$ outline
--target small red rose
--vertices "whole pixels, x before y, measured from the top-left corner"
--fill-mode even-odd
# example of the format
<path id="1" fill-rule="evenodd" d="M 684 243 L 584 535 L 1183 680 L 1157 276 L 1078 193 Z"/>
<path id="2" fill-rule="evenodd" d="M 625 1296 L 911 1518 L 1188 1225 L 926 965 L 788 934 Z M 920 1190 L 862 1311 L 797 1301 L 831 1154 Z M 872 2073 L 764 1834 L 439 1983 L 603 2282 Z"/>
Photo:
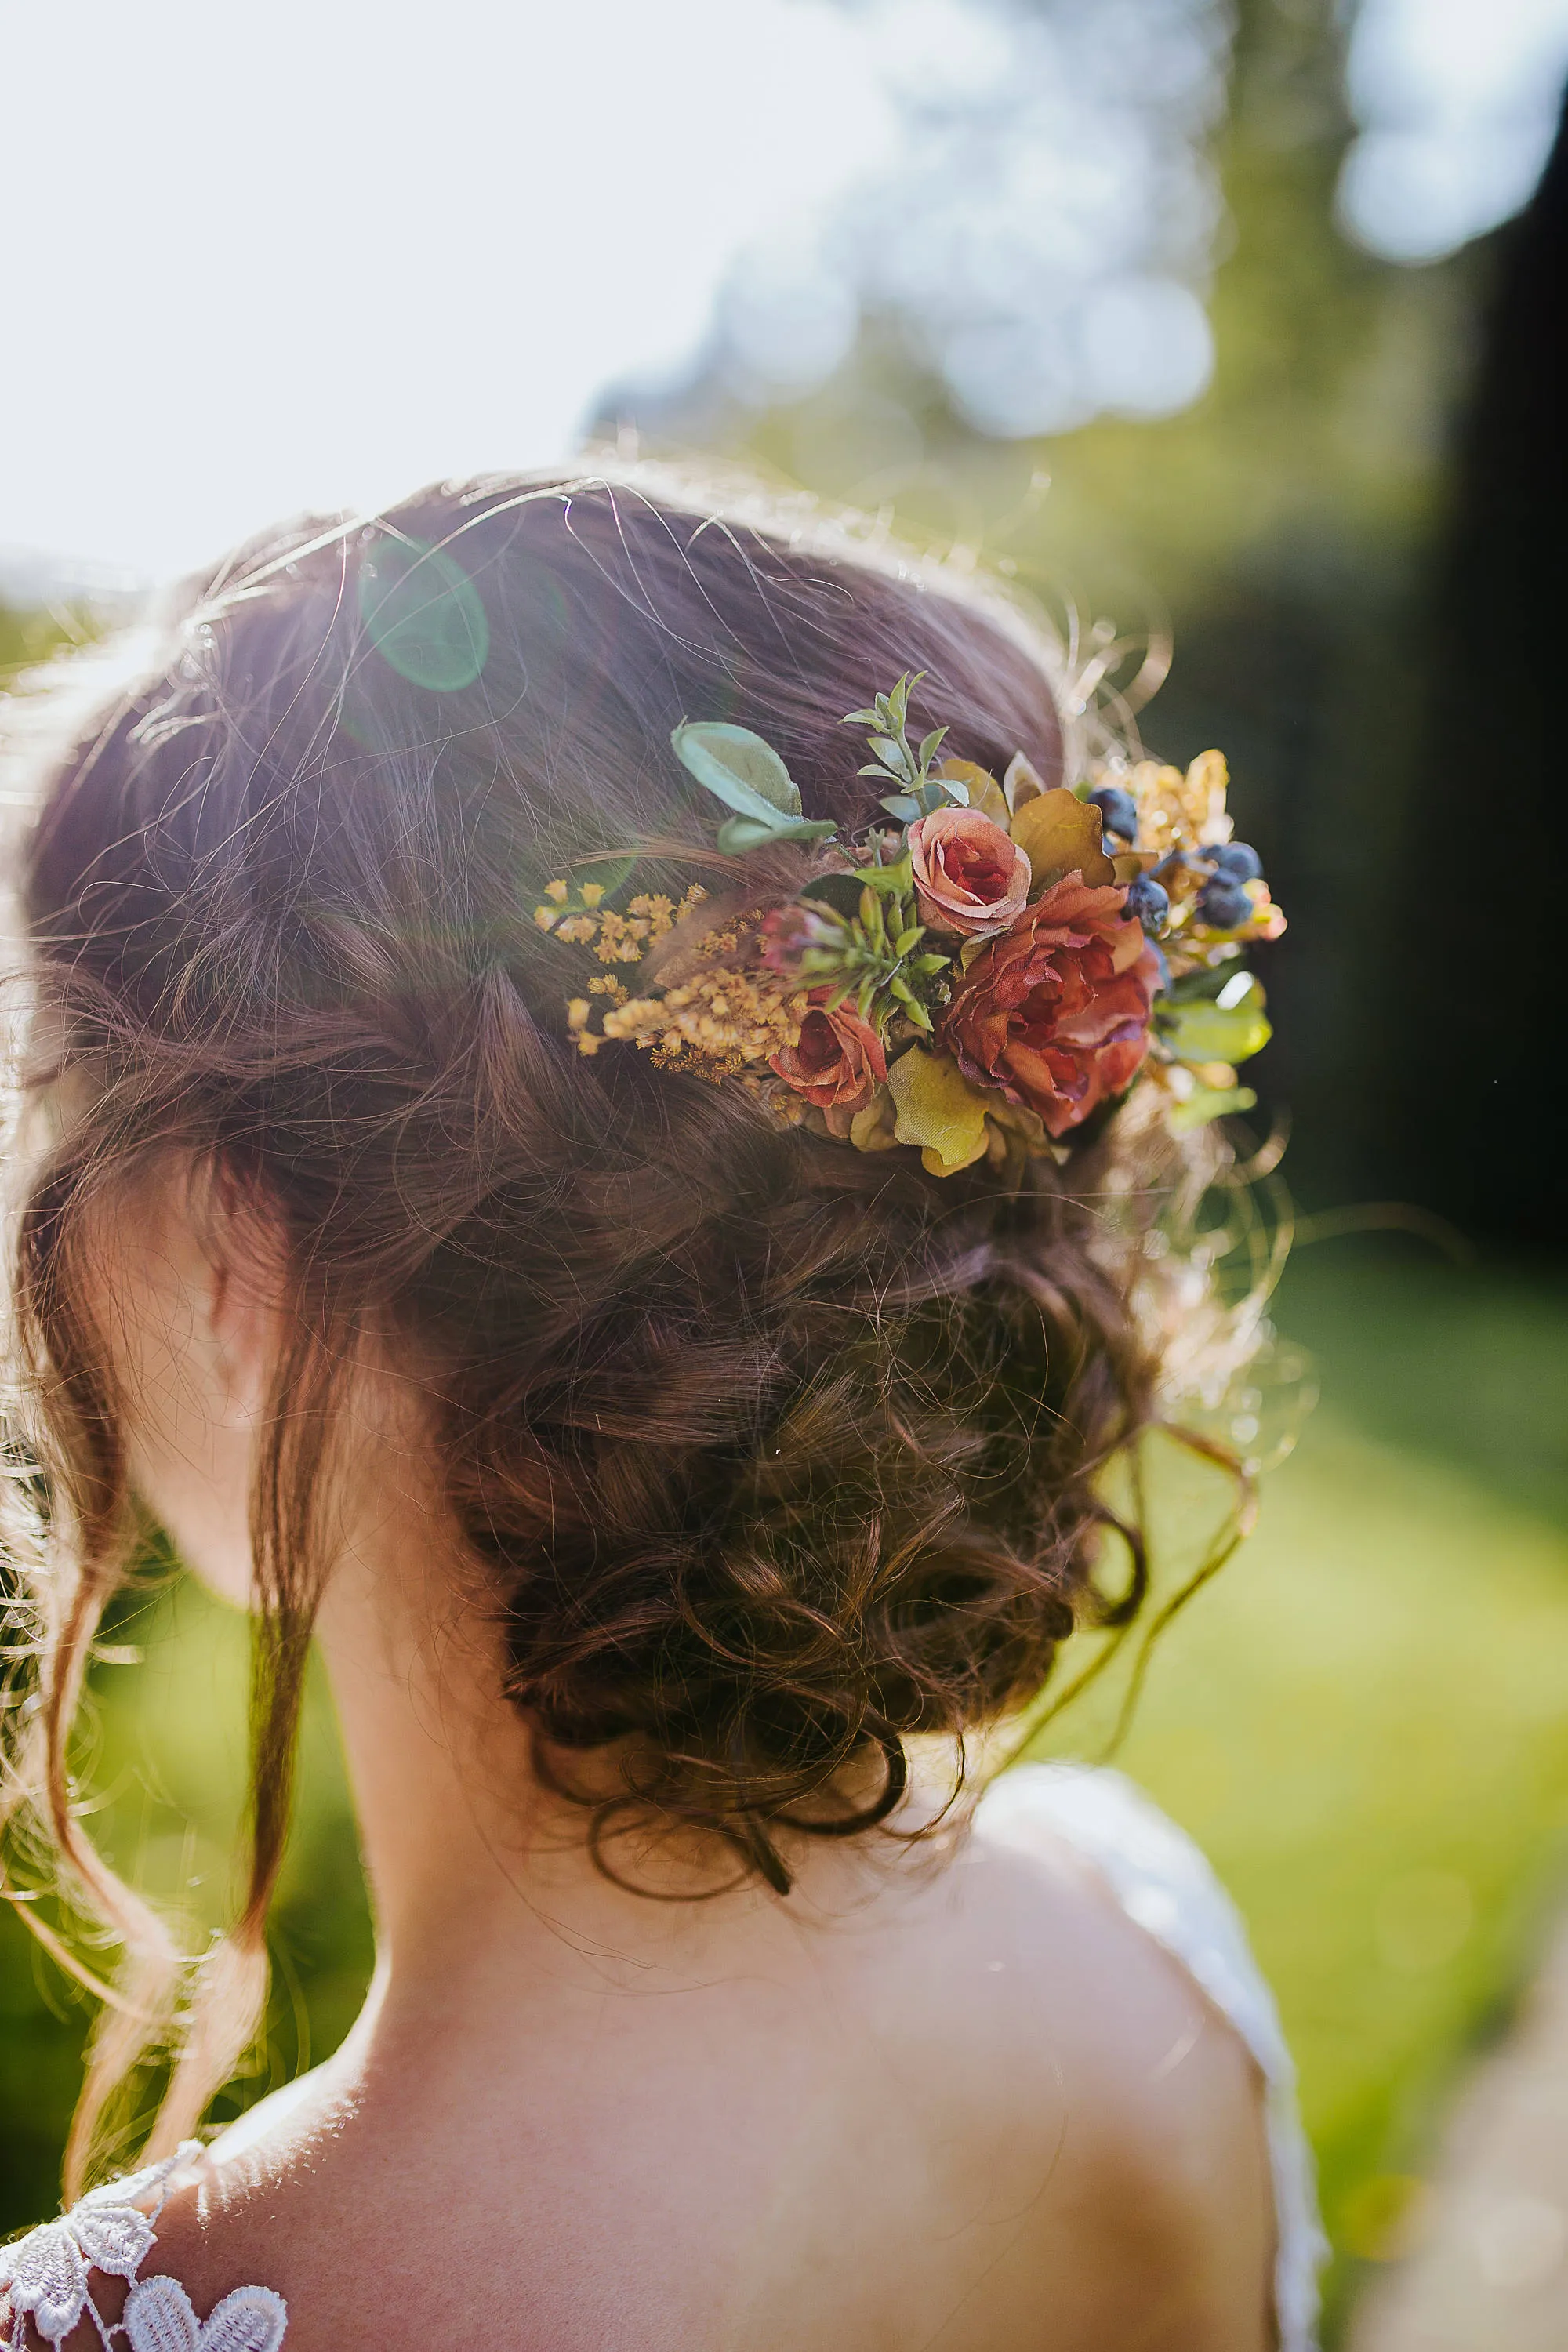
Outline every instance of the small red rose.
<path id="1" fill-rule="evenodd" d="M 1053 885 L 1006 932 L 988 942 L 960 979 L 941 1032 L 964 1074 L 978 1086 L 999 1088 L 1009 1100 L 1036 1112 L 1056 1138 L 1079 1125 L 1100 1103 L 1124 1091 L 1146 1056 L 1159 964 L 1138 923 L 1124 915 L 1125 888 L 1089 887 L 1074 873 Z"/>
<path id="2" fill-rule="evenodd" d="M 878 1084 L 887 1076 L 886 1055 L 879 1037 L 847 1003 L 830 1008 L 822 1001 L 832 992 L 822 988 L 813 992 L 795 1045 L 779 1049 L 771 1058 L 770 1067 L 797 1093 L 826 1112 L 854 1113 L 868 1105 Z"/>
<path id="3" fill-rule="evenodd" d="M 920 912 L 926 926 L 967 937 L 1005 930 L 1024 911 L 1031 878 L 1030 862 L 1025 851 L 992 819 L 973 809 L 946 806 L 912 823 L 907 835 Z"/>

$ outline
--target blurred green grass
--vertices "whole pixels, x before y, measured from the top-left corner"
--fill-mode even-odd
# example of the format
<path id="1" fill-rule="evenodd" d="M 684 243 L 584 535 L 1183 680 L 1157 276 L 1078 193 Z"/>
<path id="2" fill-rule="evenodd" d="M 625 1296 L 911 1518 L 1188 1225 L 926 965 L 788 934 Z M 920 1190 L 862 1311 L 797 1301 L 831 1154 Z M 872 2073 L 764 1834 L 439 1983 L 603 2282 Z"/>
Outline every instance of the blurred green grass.
<path id="1" fill-rule="evenodd" d="M 1202 1841 L 1245 1911 L 1295 2046 L 1337 2259 L 1331 2300 L 1342 2312 L 1363 2262 L 1376 2258 L 1405 2181 L 1426 2159 L 1443 2097 L 1468 2054 L 1503 2019 L 1568 1873 L 1568 1475 L 1561 1433 L 1568 1348 L 1568 1284 L 1561 1275 L 1451 1267 L 1383 1248 L 1337 1244 L 1302 1253 L 1287 1276 L 1278 1319 L 1317 1356 L 1324 1396 L 1294 1455 L 1267 1481 L 1259 1532 L 1163 1641 L 1120 1762 Z M 112 1848 L 199 1927 L 223 1914 L 242 1776 L 243 1646 L 239 1626 L 177 1581 L 115 1634 L 147 1645 L 145 1664 L 99 1670 L 97 1774 L 110 1793 L 102 1822 Z M 369 1933 L 329 1706 L 318 1685 L 307 1726 L 300 1814 L 277 1910 L 278 1988 L 266 2061 L 232 2096 L 243 2102 L 333 2046 L 350 2021 L 370 1962 Z M 7 1918 L 0 1921 L 0 2228 L 35 2217 L 50 2203 L 83 2016 Z M 1166 1470 L 1158 1489 L 1173 1550 L 1191 1539 L 1194 1512 L 1222 1507 L 1214 1480 Z M 1110 1702 L 1066 1717 L 1051 1745 L 1093 1755 Z"/>
<path id="2" fill-rule="evenodd" d="M 1202 1842 L 1245 1912 L 1293 2043 L 1335 2256 L 1330 2315 L 1341 2319 L 1364 2264 L 1391 2250 L 1404 2195 L 1431 2152 L 1443 2099 L 1469 2053 L 1503 2022 L 1568 1876 L 1568 1475 L 1563 1409 L 1568 1381 L 1568 1287 L 1560 1273 L 1499 1273 L 1335 1245 L 1297 1259 L 1277 1303 L 1280 1328 L 1315 1352 L 1324 1393 L 1294 1455 L 1267 1479 L 1258 1534 L 1163 1640 L 1129 1737 L 1116 1759 Z M 1192 1482 L 1165 1480 L 1166 1515 L 1179 1541 Z M 1068 1718 L 1051 1746 L 1093 1754 L 1093 1729 Z"/>

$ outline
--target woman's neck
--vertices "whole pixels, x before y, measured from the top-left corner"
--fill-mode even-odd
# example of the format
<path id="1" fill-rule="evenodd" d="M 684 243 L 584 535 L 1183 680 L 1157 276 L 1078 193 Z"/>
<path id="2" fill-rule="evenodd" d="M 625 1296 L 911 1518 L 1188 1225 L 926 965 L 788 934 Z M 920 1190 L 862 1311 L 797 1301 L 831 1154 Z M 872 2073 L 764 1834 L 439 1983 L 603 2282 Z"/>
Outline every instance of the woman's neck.
<path id="1" fill-rule="evenodd" d="M 856 1903 L 876 1874 L 868 1857 L 837 1847 L 811 1850 L 787 1906 L 752 1882 L 715 1901 L 647 1901 L 647 1893 L 695 1898 L 734 1874 L 726 1853 L 714 1843 L 629 1839 L 615 1847 L 616 1864 L 647 1893 L 616 1884 L 597 1867 L 588 1843 L 589 1811 L 540 1784 L 527 1721 L 504 1695 L 504 1638 L 496 1612 L 433 1510 L 394 1481 L 332 1578 L 320 1615 L 321 1638 L 333 1688 L 376 1921 L 379 2032 L 405 2011 L 427 2031 L 434 2009 L 480 2023 L 489 1993 L 514 2003 L 521 1985 L 577 1983 L 586 1991 L 685 1981 L 712 1963 L 717 1942 L 748 1948 L 796 1937 L 807 1922 Z M 613 1760 L 587 1759 L 611 1790 Z"/>

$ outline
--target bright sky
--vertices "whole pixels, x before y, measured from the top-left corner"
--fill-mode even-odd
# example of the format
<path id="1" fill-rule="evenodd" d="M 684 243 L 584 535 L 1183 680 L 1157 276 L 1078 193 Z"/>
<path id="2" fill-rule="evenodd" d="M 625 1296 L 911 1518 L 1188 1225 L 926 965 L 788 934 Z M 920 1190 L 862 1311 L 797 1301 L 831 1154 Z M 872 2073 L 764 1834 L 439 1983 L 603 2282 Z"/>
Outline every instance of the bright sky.
<path id="1" fill-rule="evenodd" d="M 1387 259 L 1417 264 L 1436 259 L 1509 217 L 1529 200 L 1552 146 L 1568 63 L 1568 0 L 1361 0 L 1348 61 L 1349 95 L 1364 130 L 1347 157 L 1340 194 L 1342 217 L 1363 242 Z"/>
<path id="2" fill-rule="evenodd" d="M 778 287 L 779 253 L 830 251 L 814 238 L 851 182 L 873 184 L 870 291 L 906 248 L 943 283 L 917 289 L 958 404 L 994 431 L 1056 429 L 1104 404 L 1143 414 L 1151 368 L 1063 409 L 1047 380 L 1067 348 L 1053 286 L 1086 331 L 1108 303 L 1110 358 L 1143 352 L 1128 305 L 1162 301 L 1153 356 L 1193 360 L 1164 405 L 1193 396 L 1208 367 L 1200 289 L 1208 233 L 1198 215 L 1194 292 L 1166 278 L 1115 277 L 1106 213 L 1148 211 L 1133 164 L 1149 144 L 1129 106 L 1176 106 L 1160 74 L 1204 78 L 1209 0 L 1093 0 L 1092 10 L 1000 16 L 971 0 L 0 0 L 0 215 L 8 236 L 0 367 L 0 547 L 156 579 L 206 560 L 244 533 L 303 508 L 374 507 L 431 478 L 563 457 L 605 384 L 677 369 L 702 341 L 719 292 L 781 383 L 830 368 L 854 326 L 855 278 Z M 1421 263 L 1494 224 L 1525 200 L 1545 154 L 1568 53 L 1568 0 L 1363 0 L 1351 54 L 1351 93 L 1363 127 L 1341 190 L 1351 230 L 1391 258 Z M 1012 82 L 1009 148 L 984 81 L 996 51 Z M 1102 284 L 1067 282 L 1087 220 Z M 997 308 L 973 352 L 965 302 Z M 1022 288 L 989 287 L 1005 262 L 1025 269 Z M 1103 136 L 1091 104 L 1121 110 Z"/>
<path id="3" fill-rule="evenodd" d="M 376 504 L 437 475 L 546 461 L 565 451 L 595 391 L 625 372 L 674 364 L 701 337 L 718 280 L 737 249 L 882 154 L 889 110 L 868 64 L 867 30 L 816 0 L 0 0 L 0 218 L 6 223 L 5 338 L 0 360 L 0 541 L 163 577 L 215 554 L 236 537 L 300 508 Z"/>

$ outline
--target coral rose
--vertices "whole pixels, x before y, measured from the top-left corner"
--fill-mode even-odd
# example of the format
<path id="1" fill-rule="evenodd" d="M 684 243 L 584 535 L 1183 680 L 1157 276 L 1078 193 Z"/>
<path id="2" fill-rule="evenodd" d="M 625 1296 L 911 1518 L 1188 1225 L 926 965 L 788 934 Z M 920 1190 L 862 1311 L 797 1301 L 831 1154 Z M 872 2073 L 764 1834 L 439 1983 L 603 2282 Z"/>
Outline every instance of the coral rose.
<path id="1" fill-rule="evenodd" d="M 942 1036 L 966 1076 L 980 1086 L 999 1088 L 1011 1102 L 1036 1112 L 1054 1138 L 1077 1127 L 1101 1101 L 1121 1094 L 1136 1074 L 1147 1053 L 1152 1001 L 1159 982 L 1159 961 L 1136 922 L 1124 915 L 1124 888 L 1089 887 L 1075 873 L 1052 885 L 1007 932 L 987 943 L 963 975 L 942 1022 Z"/>
<path id="2" fill-rule="evenodd" d="M 867 1107 L 887 1073 L 886 1055 L 879 1036 L 846 1003 L 830 1009 L 823 1001 L 832 991 L 823 988 L 813 992 L 795 1045 L 782 1048 L 771 1057 L 770 1067 L 797 1093 L 826 1112 L 854 1113 Z"/>
<path id="3" fill-rule="evenodd" d="M 1031 877 L 1029 857 L 993 819 L 971 808 L 944 807 L 919 819 L 910 826 L 907 836 L 921 920 L 933 929 L 968 937 L 1005 930 L 1025 909 Z"/>

